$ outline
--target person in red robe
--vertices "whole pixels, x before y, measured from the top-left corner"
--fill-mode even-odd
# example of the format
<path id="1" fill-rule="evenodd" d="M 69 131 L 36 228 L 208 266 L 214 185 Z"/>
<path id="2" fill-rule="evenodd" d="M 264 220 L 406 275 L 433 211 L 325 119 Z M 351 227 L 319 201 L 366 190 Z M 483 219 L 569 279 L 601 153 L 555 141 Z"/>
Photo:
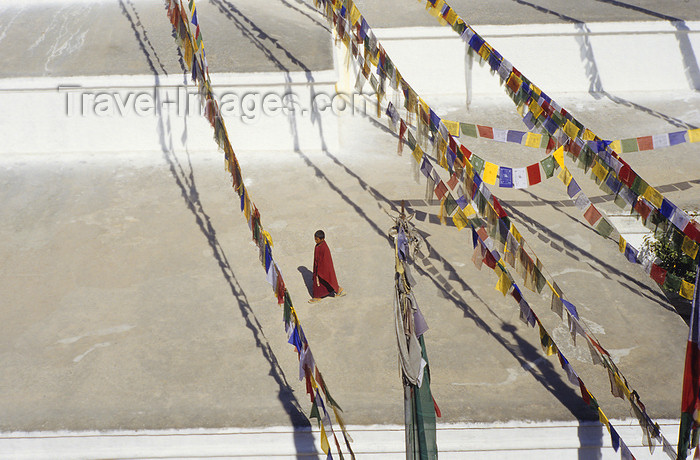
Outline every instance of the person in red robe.
<path id="1" fill-rule="evenodd" d="M 345 295 L 345 291 L 339 285 L 336 276 L 330 250 L 325 240 L 325 234 L 322 230 L 318 230 L 314 236 L 316 244 L 314 252 L 312 287 L 313 298 L 309 302 L 311 303 L 320 301 L 324 297 L 334 294 L 338 297 Z"/>

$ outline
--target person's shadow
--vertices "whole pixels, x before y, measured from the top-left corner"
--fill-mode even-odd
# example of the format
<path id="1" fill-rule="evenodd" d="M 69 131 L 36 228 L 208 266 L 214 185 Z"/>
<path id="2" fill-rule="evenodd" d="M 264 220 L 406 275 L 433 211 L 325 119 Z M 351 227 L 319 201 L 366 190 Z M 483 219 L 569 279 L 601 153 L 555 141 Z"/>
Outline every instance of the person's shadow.
<path id="1" fill-rule="evenodd" d="M 313 272 L 308 269 L 307 267 L 303 266 L 299 266 L 298 269 L 303 279 L 308 291 L 310 297 L 313 297 Z"/>

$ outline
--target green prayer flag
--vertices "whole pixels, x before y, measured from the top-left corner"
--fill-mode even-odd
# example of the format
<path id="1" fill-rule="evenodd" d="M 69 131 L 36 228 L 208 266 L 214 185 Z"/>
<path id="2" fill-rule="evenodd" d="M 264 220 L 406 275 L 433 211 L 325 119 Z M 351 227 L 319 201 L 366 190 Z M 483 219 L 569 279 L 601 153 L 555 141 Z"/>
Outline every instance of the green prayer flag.
<path id="1" fill-rule="evenodd" d="M 638 196 L 643 196 L 648 187 L 648 183 L 647 183 L 642 179 L 638 176 L 637 176 L 634 181 L 630 189 L 635 192 Z"/>
<path id="2" fill-rule="evenodd" d="M 636 138 L 631 138 L 629 139 L 625 139 L 621 140 L 621 145 L 622 153 L 636 152 L 639 150 L 638 143 Z"/>
<path id="3" fill-rule="evenodd" d="M 315 418 L 318 420 L 319 426 L 321 422 L 321 417 L 316 402 L 314 401 L 312 405 L 311 412 L 309 418 L 311 419 Z"/>
<path id="4" fill-rule="evenodd" d="M 448 192 L 446 197 L 445 198 L 444 203 L 445 209 L 447 213 L 448 216 L 451 216 L 457 206 L 456 202 L 450 193 Z"/>
<path id="5" fill-rule="evenodd" d="M 541 272 L 539 268 L 535 267 L 533 272 L 534 278 L 536 284 L 537 292 L 541 293 L 546 283 L 546 280 L 544 276 Z"/>
<path id="6" fill-rule="evenodd" d="M 418 338 L 423 358 L 426 363 L 421 387 L 409 384 L 404 386 L 404 395 L 406 450 L 408 458 L 414 459 L 437 460 L 438 456 L 436 437 L 436 412 L 430 388 L 430 371 L 424 339 L 422 335 Z"/>
<path id="7" fill-rule="evenodd" d="M 601 236 L 605 237 L 609 237 L 612 233 L 614 229 L 614 228 L 605 218 L 601 218 L 596 226 L 596 230 Z"/>
<path id="8" fill-rule="evenodd" d="M 481 175 L 484 169 L 485 164 L 485 160 L 473 153 L 470 160 L 471 162 L 474 170 L 477 174 Z"/>
<path id="9" fill-rule="evenodd" d="M 540 147 L 541 149 L 545 149 L 548 145 L 551 138 L 552 137 L 547 134 L 543 134 L 541 137 Z"/>
<path id="10" fill-rule="evenodd" d="M 407 141 L 408 145 L 412 152 L 415 149 L 416 145 L 416 140 L 410 130 L 407 130 Z"/>
<path id="11" fill-rule="evenodd" d="M 288 292 L 289 291 L 285 291 L 284 296 L 283 319 L 285 325 L 290 323 L 291 321 L 291 310 L 292 304 L 290 296 Z"/>
<path id="12" fill-rule="evenodd" d="M 553 156 L 551 156 L 551 155 L 540 161 L 542 167 L 545 172 L 547 178 L 551 178 L 553 175 L 555 169 L 556 163 Z"/>
<path id="13" fill-rule="evenodd" d="M 476 125 L 467 123 L 460 123 L 460 129 L 462 134 L 468 136 L 472 137 L 477 138 L 478 136 Z"/>

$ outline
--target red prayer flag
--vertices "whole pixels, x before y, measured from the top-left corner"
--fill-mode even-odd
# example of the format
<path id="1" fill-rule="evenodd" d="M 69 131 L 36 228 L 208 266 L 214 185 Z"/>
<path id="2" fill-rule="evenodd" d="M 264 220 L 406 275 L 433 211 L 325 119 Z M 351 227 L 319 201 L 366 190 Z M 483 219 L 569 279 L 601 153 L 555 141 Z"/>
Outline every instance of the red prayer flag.
<path id="1" fill-rule="evenodd" d="M 635 204 L 634 207 L 635 211 L 636 211 L 646 220 L 650 214 L 651 210 L 646 204 L 643 200 L 639 199 Z"/>
<path id="2" fill-rule="evenodd" d="M 590 405 L 590 394 L 584 384 L 582 380 L 579 378 L 579 384 L 582 398 L 587 405 Z"/>
<path id="3" fill-rule="evenodd" d="M 466 159 L 470 159 L 472 154 L 472 152 L 467 149 L 464 145 L 460 145 L 460 149 L 462 153 Z"/>
<path id="4" fill-rule="evenodd" d="M 548 154 L 553 150 L 556 148 L 556 143 L 553 137 L 549 137 L 549 139 L 546 148 L 546 153 Z"/>
<path id="5" fill-rule="evenodd" d="M 638 137 L 637 140 L 639 151 L 650 150 L 654 149 L 653 142 L 653 137 L 651 136 L 645 136 L 643 137 Z"/>
<path id="6" fill-rule="evenodd" d="M 438 199 L 441 201 L 447 192 L 447 188 L 442 180 L 440 180 L 440 182 L 436 185 L 435 189 L 435 193 Z"/>
<path id="7" fill-rule="evenodd" d="M 450 188 L 450 189 L 454 190 L 455 186 L 459 183 L 459 179 L 456 174 L 453 174 L 447 184 Z"/>
<path id="8" fill-rule="evenodd" d="M 493 205 L 496 212 L 499 218 L 507 217 L 507 214 L 500 204 L 498 200 L 494 195 L 493 198 Z"/>
<path id="9" fill-rule="evenodd" d="M 585 212 L 584 217 L 588 222 L 591 226 L 595 225 L 602 216 L 600 212 L 599 212 L 592 203 Z"/>
<path id="10" fill-rule="evenodd" d="M 661 267 L 653 263 L 650 273 L 650 277 L 659 284 L 663 285 L 666 279 L 667 271 Z"/>
<path id="11" fill-rule="evenodd" d="M 492 139 L 494 138 L 493 134 L 493 130 L 492 128 L 487 126 L 477 125 L 478 133 L 479 133 L 479 137 Z"/>
<path id="12" fill-rule="evenodd" d="M 529 185 L 533 185 L 537 184 L 541 182 L 541 176 L 538 162 L 527 167 L 527 172 Z"/>
<path id="13" fill-rule="evenodd" d="M 683 231 L 686 236 L 698 243 L 700 243 L 700 224 L 694 221 L 690 221 Z"/>
<path id="14" fill-rule="evenodd" d="M 618 175 L 619 179 L 626 185 L 631 188 L 636 177 L 636 174 L 632 171 L 629 165 L 624 162 Z"/>

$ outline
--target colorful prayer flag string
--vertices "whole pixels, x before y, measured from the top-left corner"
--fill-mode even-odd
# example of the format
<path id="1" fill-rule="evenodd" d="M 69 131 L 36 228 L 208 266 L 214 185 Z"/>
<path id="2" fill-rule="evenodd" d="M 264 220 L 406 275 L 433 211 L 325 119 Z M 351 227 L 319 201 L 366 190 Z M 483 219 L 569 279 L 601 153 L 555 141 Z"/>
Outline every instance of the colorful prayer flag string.
<path id="1" fill-rule="evenodd" d="M 665 221 L 676 228 L 678 232 L 700 244 L 700 224 L 692 219 L 682 210 L 643 180 L 616 152 L 623 150 L 622 141 L 613 146 L 612 142 L 603 140 L 577 120 L 517 70 L 512 64 L 493 48 L 466 23 L 444 0 L 439 0 L 439 4 L 455 22 L 451 26 L 469 46 L 469 50 L 489 65 L 492 73 L 497 74 L 508 94 L 516 105 L 525 125 L 530 129 L 538 126 L 549 135 L 556 138 L 560 144 L 568 146 L 568 152 L 587 169 L 595 161 L 601 166 L 599 170 L 603 176 L 611 175 L 613 180 L 620 183 L 620 189 L 628 190 L 624 197 L 631 204 L 634 212 L 638 212 L 633 203 L 642 196 L 647 200 L 643 207 L 645 211 L 648 206 L 652 219 L 659 219 Z M 698 142 L 698 131 L 692 130 L 657 136 L 655 143 L 652 137 L 652 144 L 664 145 L 667 140 L 670 146 L 684 142 L 686 135 L 691 142 Z M 433 16 L 437 7 L 435 2 L 428 0 L 426 7 Z M 648 146 L 650 140 L 644 139 L 641 145 Z M 631 142 L 626 142 L 630 151 L 634 148 Z M 638 193 L 639 189 L 647 190 L 647 193 Z M 442 16 L 442 25 L 447 24 Z M 639 139 L 635 142 L 639 149 Z"/>
<path id="2" fill-rule="evenodd" d="M 213 127 L 217 144 L 224 152 L 225 169 L 231 174 L 234 189 L 240 197 L 240 207 L 252 232 L 252 236 L 259 250 L 261 262 L 266 272 L 266 279 L 270 283 L 277 298 L 278 304 L 283 306 L 283 317 L 289 343 L 295 347 L 299 360 L 299 377 L 306 382 L 306 388 L 312 404 L 311 418 L 318 418 L 322 449 L 328 458 L 332 458 L 328 437 L 328 431 L 332 436 L 341 459 L 343 455 L 327 408 L 332 410 L 339 425 L 348 451 L 354 460 L 354 454 L 350 445 L 351 439 L 339 414 L 342 410 L 332 397 L 315 361 L 308 341 L 304 332 L 279 268 L 272 255 L 272 239 L 269 233 L 263 229 L 259 210 L 252 201 L 242 179 L 241 169 L 230 142 L 223 119 L 211 87 L 204 54 L 204 47 L 194 0 L 190 0 L 188 6 L 192 16 L 189 20 L 187 11 L 180 0 L 168 0 L 168 16 L 174 29 L 178 45 L 183 48 L 187 67 L 191 69 L 193 81 L 199 85 L 199 93 L 205 108 L 204 115 Z M 190 23 L 196 27 L 195 35 L 191 33 Z"/>
<path id="3" fill-rule="evenodd" d="M 407 124 L 414 115 L 417 119 L 417 139 L 408 130 L 406 142 L 412 150 L 420 170 L 433 185 L 432 189 L 441 200 L 441 217 L 453 215 L 454 224 L 461 228 L 467 225 L 477 225 L 467 216 L 470 211 L 486 220 L 488 230 L 500 244 L 517 244 L 515 252 L 507 257 L 519 259 L 518 270 L 528 288 L 539 293 L 547 284 L 553 292 L 553 307 L 566 306 L 574 343 L 577 333 L 587 338 L 594 361 L 605 366 L 610 374 L 618 376 L 617 380 L 626 381 L 600 344 L 580 323 L 574 305 L 564 299 L 560 289 L 544 276 L 542 265 L 538 258 L 531 258 L 524 249 L 525 241 L 512 224 L 496 197 L 492 195 L 484 183 L 486 179 L 474 171 L 474 164 L 478 160 L 450 132 L 449 128 L 431 108 L 415 92 L 400 74 L 378 41 L 366 21 L 359 12 L 348 16 L 347 5 L 356 8 L 352 1 L 334 2 L 327 0 L 317 0 L 316 4 L 322 11 L 342 42 L 347 46 L 362 72 L 356 86 L 361 87 L 368 78 L 377 98 L 377 114 L 381 116 L 383 106 L 382 101 L 386 101 L 387 80 L 393 90 L 404 95 L 405 120 L 391 102 L 386 103 L 389 126 L 396 131 L 402 120 Z M 445 184 L 419 145 L 424 141 L 430 141 L 438 164 L 452 175 L 451 179 Z M 628 398 L 643 428 L 653 425 L 636 393 L 630 389 Z M 598 233 L 608 234 L 612 231 L 595 209 L 587 205 L 586 211 L 588 223 L 597 224 Z M 478 37 L 473 43 L 482 42 L 479 48 L 481 57 L 494 55 Z M 500 268 L 499 287 L 507 292 L 508 282 L 503 277 L 506 270 Z M 487 256 L 484 262 L 496 266 L 497 258 Z M 657 429 L 653 435 L 669 446 Z M 370 64 L 380 78 L 370 75 Z M 550 123 L 549 130 L 552 135 L 556 130 Z M 458 194 L 459 198 L 455 200 L 449 190 Z M 463 188 L 454 189 L 459 182 L 463 182 Z M 489 180 L 493 179 L 494 172 L 489 171 Z M 557 162 L 563 164 L 563 153 Z M 569 126 L 568 131 L 573 133 L 573 128 Z M 563 181 L 569 180 L 565 175 Z"/>

